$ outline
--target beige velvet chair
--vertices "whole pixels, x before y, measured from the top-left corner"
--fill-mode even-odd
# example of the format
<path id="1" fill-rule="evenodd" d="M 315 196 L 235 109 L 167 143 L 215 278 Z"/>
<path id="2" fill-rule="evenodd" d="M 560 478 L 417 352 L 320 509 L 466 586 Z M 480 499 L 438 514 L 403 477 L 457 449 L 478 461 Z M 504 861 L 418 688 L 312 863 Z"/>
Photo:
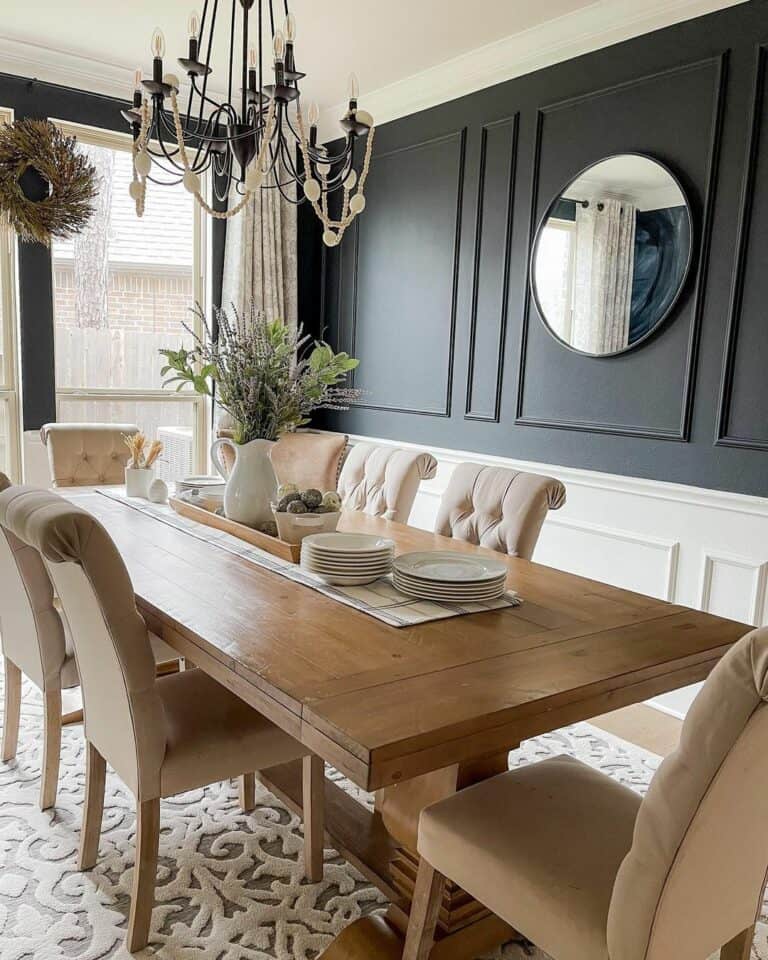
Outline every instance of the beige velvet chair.
<path id="1" fill-rule="evenodd" d="M 721 947 L 721 960 L 748 960 L 755 922 L 761 908 L 768 864 L 768 750 L 768 628 L 749 633 L 727 653 L 712 672 L 685 719 L 678 749 L 660 765 L 645 798 L 567 755 L 534 763 L 477 784 L 425 809 L 420 817 L 418 849 L 422 856 L 403 960 L 425 960 L 432 942 L 444 876 L 451 879 L 556 960 L 704 960 Z"/>
<path id="2" fill-rule="evenodd" d="M 115 545 L 101 524 L 86 512 L 50 492 L 16 486 L 0 494 L 0 524 L 43 555 L 73 632 L 74 648 L 83 690 L 87 752 L 86 795 L 79 861 L 81 869 L 91 869 L 97 858 L 103 809 L 106 761 L 137 797 L 137 846 L 127 944 L 132 953 L 147 945 L 154 897 L 160 825 L 160 800 L 225 779 L 304 757 L 305 811 L 305 865 L 311 880 L 322 878 L 323 831 L 321 810 L 323 763 L 307 749 L 198 668 L 156 679 L 147 626 L 137 609 L 129 574 Z"/>
<path id="3" fill-rule="evenodd" d="M 271 449 L 271 461 L 279 483 L 294 483 L 302 490 L 316 488 L 322 492 L 336 490 L 348 440 L 347 435 L 328 432 L 298 431 L 281 436 Z"/>
<path id="4" fill-rule="evenodd" d="M 124 471 L 130 455 L 123 439 L 124 435 L 132 435 L 139 432 L 139 428 L 132 424 L 104 424 L 48 423 L 41 428 L 41 438 L 47 449 L 52 486 L 57 487 L 122 484 L 125 480 Z"/>
<path id="5" fill-rule="evenodd" d="M 338 486 L 344 508 L 403 523 L 407 522 L 421 481 L 435 477 L 438 462 L 428 452 L 364 443 L 353 445 L 342 468 Z"/>
<path id="6" fill-rule="evenodd" d="M 53 588 L 46 568 L 38 552 L 0 525 L 0 641 L 4 662 L 5 685 L 2 760 L 8 762 L 17 756 L 23 673 L 42 691 L 44 716 L 40 806 L 43 811 L 55 805 L 58 781 L 62 724 L 82 719 L 80 713 L 62 716 L 62 690 L 77 688 L 80 683 L 70 631 L 55 602 Z M 177 666 L 178 654 L 158 637 L 151 635 L 153 653 L 160 670 Z M 0 473 L 0 493 L 12 487 L 5 474 Z"/>
<path id="7" fill-rule="evenodd" d="M 566 501 L 565 486 L 556 479 L 505 468 L 487 467 L 472 463 L 462 463 L 455 468 L 441 501 L 436 521 L 435 532 L 441 535 L 466 541 L 512 556 L 531 558 L 548 511 L 559 509 Z"/>

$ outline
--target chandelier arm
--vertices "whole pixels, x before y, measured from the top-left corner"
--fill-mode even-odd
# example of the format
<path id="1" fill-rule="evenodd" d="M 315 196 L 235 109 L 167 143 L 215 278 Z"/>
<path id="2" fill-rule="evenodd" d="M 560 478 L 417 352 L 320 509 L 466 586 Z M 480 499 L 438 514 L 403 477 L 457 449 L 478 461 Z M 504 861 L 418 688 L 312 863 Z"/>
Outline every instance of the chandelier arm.
<path id="1" fill-rule="evenodd" d="M 274 40 L 275 28 L 273 6 L 273 0 L 269 0 L 270 24 L 272 36 Z"/>
<path id="2" fill-rule="evenodd" d="M 218 10 L 219 0 L 214 0 L 211 22 L 209 29 L 208 42 L 205 63 L 206 68 L 210 68 L 210 64 L 214 29 Z M 206 70 L 203 79 L 202 90 L 200 93 L 201 99 L 199 115 L 199 121 L 202 121 L 204 106 L 206 99 L 209 70 Z M 195 78 L 193 75 L 192 80 L 192 85 L 196 88 Z M 200 38 L 202 39 L 203 34 L 201 26 Z"/>
<path id="3" fill-rule="evenodd" d="M 242 15 L 243 19 L 242 40 L 242 107 L 241 114 L 243 123 L 246 123 L 248 88 L 248 27 L 249 11 L 248 4 L 244 2 Z"/>
<path id="4" fill-rule="evenodd" d="M 229 78 L 228 85 L 228 93 L 227 100 L 230 105 L 232 102 L 233 76 L 234 55 L 235 45 L 235 31 L 236 9 L 238 0 L 232 0 L 232 11 L 230 29 L 229 67 L 228 74 Z"/>

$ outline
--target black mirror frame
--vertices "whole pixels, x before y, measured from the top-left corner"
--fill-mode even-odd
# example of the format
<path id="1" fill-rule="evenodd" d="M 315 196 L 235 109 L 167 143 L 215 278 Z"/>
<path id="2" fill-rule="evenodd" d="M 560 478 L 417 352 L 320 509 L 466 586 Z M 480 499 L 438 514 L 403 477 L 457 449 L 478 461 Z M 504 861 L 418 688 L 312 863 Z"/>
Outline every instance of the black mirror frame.
<path id="1" fill-rule="evenodd" d="M 605 156 L 589 164 L 567 182 L 550 202 L 538 222 L 531 247 L 528 268 L 528 280 L 530 291 L 538 316 L 547 333 L 557 342 L 574 354 L 596 360 L 601 360 L 621 356 L 638 348 L 656 334 L 667 322 L 682 296 L 688 281 L 693 260 L 695 241 L 695 228 L 691 204 L 687 193 L 680 179 L 668 165 L 654 156 L 638 151 L 624 151 Z M 554 207 L 568 189 L 588 171 L 606 161 L 625 156 L 634 156 L 649 160 L 661 167 L 671 178 L 680 191 L 685 203 L 691 240 L 685 267 L 676 293 L 663 314 L 649 331 L 637 340 L 621 350 L 599 354 L 591 353 L 576 348 L 557 335 L 548 324 L 537 293 L 534 270 L 536 254 L 543 229 Z"/>

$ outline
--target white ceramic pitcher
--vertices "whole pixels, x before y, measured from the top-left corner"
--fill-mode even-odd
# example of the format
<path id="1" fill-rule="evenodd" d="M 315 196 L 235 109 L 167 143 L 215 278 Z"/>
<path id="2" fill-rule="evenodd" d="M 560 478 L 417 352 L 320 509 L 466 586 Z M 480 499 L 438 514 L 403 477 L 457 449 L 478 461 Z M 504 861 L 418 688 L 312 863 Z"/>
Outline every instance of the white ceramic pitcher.
<path id="1" fill-rule="evenodd" d="M 211 457 L 215 466 L 227 482 L 224 497 L 224 512 L 227 518 L 252 527 L 274 520 L 271 504 L 276 498 L 277 480 L 270 458 L 273 441 L 258 438 L 241 445 L 228 438 L 220 438 L 214 442 L 211 448 Z M 235 461 L 232 471 L 228 475 L 220 457 L 220 448 L 226 445 L 234 451 Z"/>

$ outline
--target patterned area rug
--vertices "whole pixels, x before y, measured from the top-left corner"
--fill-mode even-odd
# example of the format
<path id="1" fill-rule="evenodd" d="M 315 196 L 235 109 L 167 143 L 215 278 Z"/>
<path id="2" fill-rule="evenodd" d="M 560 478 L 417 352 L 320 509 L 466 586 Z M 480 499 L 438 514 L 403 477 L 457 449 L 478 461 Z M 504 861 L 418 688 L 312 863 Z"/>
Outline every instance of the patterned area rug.
<path id="1" fill-rule="evenodd" d="M 234 784 L 224 783 L 163 802 L 158 881 L 150 947 L 143 954 L 170 960 L 314 960 L 345 925 L 362 915 L 385 909 L 385 899 L 333 851 L 327 849 L 324 881 L 312 885 L 303 880 L 302 839 L 299 821 L 263 788 L 255 812 L 247 815 L 239 811 Z M 0 959 L 5 960 L 95 960 L 130 957 L 123 944 L 134 858 L 134 803 L 117 777 L 108 774 L 103 830 L 98 867 L 87 875 L 76 871 L 84 776 L 84 752 L 81 726 L 65 727 L 58 803 L 55 811 L 41 813 L 37 806 L 41 750 L 41 709 L 38 691 L 25 684 L 18 760 L 0 766 Z M 512 767 L 562 753 L 572 754 L 643 793 L 660 759 L 583 723 L 524 743 L 509 759 Z M 546 959 L 543 954 L 512 943 L 492 956 L 497 960 Z M 768 960 L 768 927 L 760 929 L 754 957 Z M 364 804 L 372 800 L 336 774 L 335 778 Z"/>

